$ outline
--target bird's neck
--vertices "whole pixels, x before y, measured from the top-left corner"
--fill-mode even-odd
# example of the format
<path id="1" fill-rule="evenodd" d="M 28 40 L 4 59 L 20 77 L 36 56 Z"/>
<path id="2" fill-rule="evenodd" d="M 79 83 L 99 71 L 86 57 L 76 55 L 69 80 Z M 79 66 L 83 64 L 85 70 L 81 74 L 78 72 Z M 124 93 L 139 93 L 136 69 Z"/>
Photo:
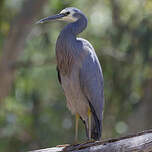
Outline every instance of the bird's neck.
<path id="1" fill-rule="evenodd" d="M 60 71 L 62 74 L 66 74 L 70 73 L 72 66 L 72 65 L 74 62 L 74 57 L 76 57 L 78 55 L 79 51 L 76 40 L 76 36 L 80 33 L 86 28 L 87 24 L 87 20 L 84 16 L 83 18 L 81 18 L 75 22 L 71 23 L 64 27 L 64 28 L 61 32 L 58 38 L 56 46 L 56 54 L 58 67 Z"/>
<path id="2" fill-rule="evenodd" d="M 76 41 L 76 36 L 84 30 L 87 26 L 87 18 L 84 16 L 83 16 L 76 21 L 72 23 L 71 23 L 64 27 L 64 28 L 61 32 L 58 38 L 57 43 L 60 47 L 62 46 L 65 50 L 65 48 L 70 50 L 71 46 L 72 48 Z"/>
<path id="3" fill-rule="evenodd" d="M 84 16 L 83 16 L 75 22 L 69 24 L 62 30 L 64 31 L 65 29 L 65 31 L 70 33 L 76 36 L 77 35 L 83 31 L 87 26 L 87 18 Z"/>
<path id="4" fill-rule="evenodd" d="M 65 28 L 65 30 L 69 32 L 70 33 L 71 33 L 76 36 L 77 35 L 83 31 L 87 26 L 87 18 L 86 17 L 82 17 L 75 22 L 68 24 Z"/>

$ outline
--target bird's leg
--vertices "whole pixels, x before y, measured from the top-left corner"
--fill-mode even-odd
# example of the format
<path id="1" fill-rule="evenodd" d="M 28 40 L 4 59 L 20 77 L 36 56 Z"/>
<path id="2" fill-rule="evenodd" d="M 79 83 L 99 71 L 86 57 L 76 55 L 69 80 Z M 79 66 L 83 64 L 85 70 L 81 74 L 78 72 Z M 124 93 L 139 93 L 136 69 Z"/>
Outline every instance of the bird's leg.
<path id="1" fill-rule="evenodd" d="M 91 109 L 89 107 L 88 112 L 88 129 L 89 135 L 88 133 L 89 137 L 89 141 L 91 138 Z"/>
<path id="2" fill-rule="evenodd" d="M 75 141 L 77 144 L 78 138 L 78 123 L 79 119 L 79 115 L 78 112 L 75 116 L 76 121 L 75 124 Z"/>

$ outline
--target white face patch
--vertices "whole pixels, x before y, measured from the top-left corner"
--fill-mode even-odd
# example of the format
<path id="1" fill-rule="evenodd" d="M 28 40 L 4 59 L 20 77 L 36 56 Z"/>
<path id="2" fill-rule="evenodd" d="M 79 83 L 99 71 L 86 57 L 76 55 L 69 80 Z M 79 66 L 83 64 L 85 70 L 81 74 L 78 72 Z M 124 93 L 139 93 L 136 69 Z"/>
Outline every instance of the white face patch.
<path id="1" fill-rule="evenodd" d="M 75 13 L 73 10 L 69 10 L 65 9 L 60 12 L 61 13 L 65 13 L 69 12 L 69 14 L 67 16 L 63 17 L 60 19 L 59 20 L 70 22 L 74 22 L 78 19 L 73 16 L 74 12 Z"/>

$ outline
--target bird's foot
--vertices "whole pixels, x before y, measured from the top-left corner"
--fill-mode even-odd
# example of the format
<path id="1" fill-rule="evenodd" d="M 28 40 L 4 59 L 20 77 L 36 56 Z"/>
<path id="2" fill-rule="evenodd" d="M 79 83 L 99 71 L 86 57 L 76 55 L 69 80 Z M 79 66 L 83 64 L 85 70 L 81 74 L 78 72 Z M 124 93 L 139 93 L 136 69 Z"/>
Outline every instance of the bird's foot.
<path id="1" fill-rule="evenodd" d="M 61 145 L 57 145 L 56 147 L 66 147 L 70 145 L 71 144 L 65 144 Z"/>
<path id="2" fill-rule="evenodd" d="M 91 139 L 89 139 L 83 142 L 82 143 L 82 144 L 86 144 L 95 142 L 95 140 Z"/>

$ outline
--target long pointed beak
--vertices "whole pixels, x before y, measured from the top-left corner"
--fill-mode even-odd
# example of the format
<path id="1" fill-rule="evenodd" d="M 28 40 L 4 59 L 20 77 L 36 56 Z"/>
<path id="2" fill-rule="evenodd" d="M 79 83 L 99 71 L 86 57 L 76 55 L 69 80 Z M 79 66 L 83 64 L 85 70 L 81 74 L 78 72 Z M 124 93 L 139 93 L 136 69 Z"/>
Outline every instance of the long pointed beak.
<path id="1" fill-rule="evenodd" d="M 55 14 L 57 15 L 50 16 L 42 19 L 36 22 L 36 24 L 47 22 L 52 20 L 56 20 L 61 18 L 65 16 L 64 14 Z"/>

